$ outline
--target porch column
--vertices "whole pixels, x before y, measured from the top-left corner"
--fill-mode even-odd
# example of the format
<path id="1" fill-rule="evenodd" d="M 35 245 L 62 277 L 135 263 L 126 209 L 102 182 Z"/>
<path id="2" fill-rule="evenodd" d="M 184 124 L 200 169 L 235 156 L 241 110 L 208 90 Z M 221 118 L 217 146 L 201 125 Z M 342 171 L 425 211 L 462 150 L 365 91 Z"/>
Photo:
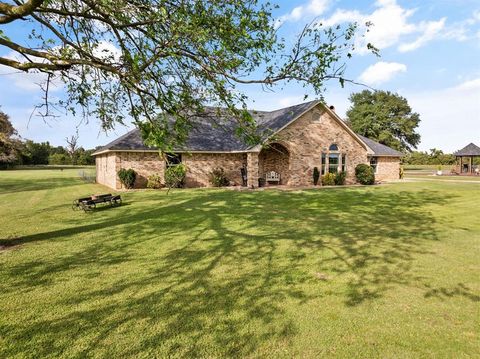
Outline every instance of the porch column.
<path id="1" fill-rule="evenodd" d="M 258 187 L 259 169 L 259 153 L 255 152 L 248 152 L 247 155 L 247 187 L 251 188 L 255 188 Z"/>

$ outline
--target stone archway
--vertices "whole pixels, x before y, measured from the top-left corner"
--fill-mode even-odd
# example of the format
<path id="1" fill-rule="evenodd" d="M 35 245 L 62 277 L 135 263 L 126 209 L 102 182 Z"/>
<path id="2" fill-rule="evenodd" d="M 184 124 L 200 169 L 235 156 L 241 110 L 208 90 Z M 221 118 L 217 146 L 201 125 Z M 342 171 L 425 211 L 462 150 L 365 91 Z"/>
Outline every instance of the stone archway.
<path id="1" fill-rule="evenodd" d="M 267 172 L 273 171 L 280 174 L 280 184 L 284 185 L 288 184 L 290 177 L 290 154 L 287 148 L 283 145 L 279 143 L 271 143 L 265 148 L 260 151 L 259 156 L 259 177 L 264 179 Z M 275 184 L 274 182 L 269 184 Z"/>

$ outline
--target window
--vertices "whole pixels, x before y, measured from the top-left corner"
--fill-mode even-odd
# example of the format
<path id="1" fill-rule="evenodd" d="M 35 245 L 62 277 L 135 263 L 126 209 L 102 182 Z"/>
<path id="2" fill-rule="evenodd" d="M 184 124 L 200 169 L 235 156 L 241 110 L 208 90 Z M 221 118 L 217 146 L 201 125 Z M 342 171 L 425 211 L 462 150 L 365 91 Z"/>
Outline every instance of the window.
<path id="1" fill-rule="evenodd" d="M 377 174 L 377 166 L 378 162 L 377 157 L 371 157 L 370 160 L 370 165 L 373 169 L 375 174 L 376 172 Z"/>
<path id="2" fill-rule="evenodd" d="M 342 166 L 341 170 L 342 172 L 346 172 L 346 155 L 344 154 L 342 154 Z"/>
<path id="3" fill-rule="evenodd" d="M 334 173 L 338 172 L 339 162 L 339 157 L 340 155 L 336 153 L 330 153 L 329 156 L 329 161 L 328 172 L 330 173 Z"/>
<path id="4" fill-rule="evenodd" d="M 178 153 L 167 153 L 166 156 L 166 165 L 167 169 L 169 167 L 178 165 L 182 163 L 182 155 Z"/>
<path id="5" fill-rule="evenodd" d="M 330 145 L 329 150 L 330 151 L 338 151 L 338 147 L 337 144 L 334 143 Z"/>

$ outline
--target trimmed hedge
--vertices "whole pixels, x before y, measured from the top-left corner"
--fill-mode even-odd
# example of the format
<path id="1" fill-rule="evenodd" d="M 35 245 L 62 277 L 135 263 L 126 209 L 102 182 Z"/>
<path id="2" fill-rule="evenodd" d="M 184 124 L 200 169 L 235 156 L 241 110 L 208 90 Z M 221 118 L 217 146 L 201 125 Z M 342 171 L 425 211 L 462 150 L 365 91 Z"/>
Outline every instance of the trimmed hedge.
<path id="1" fill-rule="evenodd" d="M 165 186 L 162 184 L 161 176 L 157 174 L 153 174 L 149 176 L 147 182 L 147 188 L 155 189 L 159 189 Z"/>
<path id="2" fill-rule="evenodd" d="M 128 189 L 130 189 L 134 187 L 135 180 L 136 180 L 137 173 L 132 169 L 127 169 L 121 168 L 117 173 L 121 183 Z"/>
<path id="3" fill-rule="evenodd" d="M 334 173 L 326 173 L 321 177 L 322 185 L 325 186 L 331 186 L 335 185 L 335 177 L 336 177 Z"/>
<path id="4" fill-rule="evenodd" d="M 337 172 L 335 175 L 335 181 L 334 179 L 335 185 L 343 185 L 345 184 L 346 176 L 346 172 L 342 171 L 343 172 Z"/>
<path id="5" fill-rule="evenodd" d="M 360 164 L 356 166 L 355 171 L 355 175 L 357 180 L 360 184 L 367 185 L 373 185 L 375 182 L 375 177 L 373 168 L 369 165 L 365 164 Z"/>

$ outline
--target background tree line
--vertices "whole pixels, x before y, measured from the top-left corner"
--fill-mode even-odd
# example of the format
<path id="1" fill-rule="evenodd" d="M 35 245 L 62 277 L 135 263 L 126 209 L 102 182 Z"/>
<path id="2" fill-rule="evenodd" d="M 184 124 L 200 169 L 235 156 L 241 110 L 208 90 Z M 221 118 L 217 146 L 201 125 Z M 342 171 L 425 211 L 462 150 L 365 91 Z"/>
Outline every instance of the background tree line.
<path id="1" fill-rule="evenodd" d="M 9 116 L 0 111 L 0 168 L 8 168 L 17 165 L 95 165 L 95 159 L 91 156 L 95 149 L 86 150 L 82 147 L 78 145 L 78 133 L 66 139 L 67 146 L 53 146 L 48 142 L 44 142 L 38 143 L 31 140 L 22 140 L 9 120 Z"/>

